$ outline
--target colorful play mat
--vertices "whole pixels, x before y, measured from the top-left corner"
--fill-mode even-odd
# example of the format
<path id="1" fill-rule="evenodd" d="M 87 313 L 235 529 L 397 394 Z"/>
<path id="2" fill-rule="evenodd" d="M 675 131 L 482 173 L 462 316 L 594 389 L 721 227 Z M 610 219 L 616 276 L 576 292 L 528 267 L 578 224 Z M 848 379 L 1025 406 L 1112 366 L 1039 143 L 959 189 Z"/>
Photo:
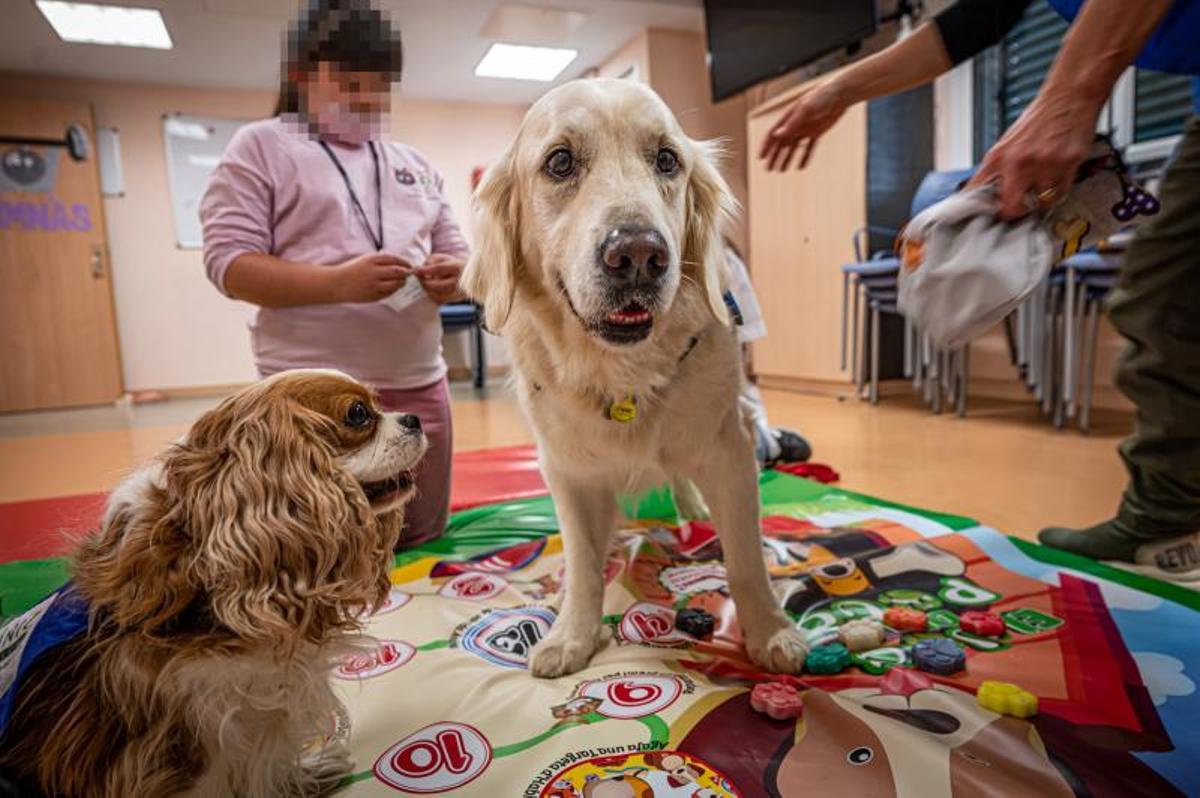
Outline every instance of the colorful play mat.
<path id="1" fill-rule="evenodd" d="M 614 541 L 605 563 L 605 619 L 614 637 L 583 672 L 553 680 L 536 680 L 525 671 L 528 654 L 555 620 L 551 601 L 562 581 L 562 550 L 552 503 L 510 449 L 491 462 L 506 475 L 489 501 L 478 485 L 442 540 L 398 556 L 391 599 L 369 624 L 378 648 L 344 663 L 335 675 L 349 716 L 330 720 L 330 735 L 346 735 L 357 765 L 341 795 L 449 794 L 485 798 L 720 798 L 938 796 L 1200 796 L 1200 675 L 1200 594 L 1020 541 L 966 519 L 901 506 L 773 471 L 762 475 L 764 555 L 780 601 L 814 644 L 830 643 L 845 620 L 881 618 L 892 607 L 920 610 L 929 622 L 926 632 L 890 632 L 882 646 L 857 653 L 842 673 L 777 680 L 797 688 L 804 705 L 800 717 L 776 720 L 751 708 L 751 688 L 774 677 L 757 671 L 742 653 L 715 532 L 708 523 L 677 523 L 668 495 L 653 494 L 628 503 L 629 522 Z M 63 581 L 62 562 L 46 559 L 0 565 L 0 594 L 6 614 L 21 611 Z M 1024 719 L 980 707 L 975 693 L 983 681 L 1009 682 L 1038 697 L 1038 714 Z M 914 669 L 912 648 L 923 639 L 953 639 L 966 653 L 966 670 L 943 676 Z M 713 638 L 699 641 L 675 629 L 675 614 L 685 608 L 702 608 L 717 618 Z M 959 622 L 965 612 L 999 615 L 1005 624 L 1000 637 L 971 633 Z M 474 454 L 486 487 L 488 453 Z"/>

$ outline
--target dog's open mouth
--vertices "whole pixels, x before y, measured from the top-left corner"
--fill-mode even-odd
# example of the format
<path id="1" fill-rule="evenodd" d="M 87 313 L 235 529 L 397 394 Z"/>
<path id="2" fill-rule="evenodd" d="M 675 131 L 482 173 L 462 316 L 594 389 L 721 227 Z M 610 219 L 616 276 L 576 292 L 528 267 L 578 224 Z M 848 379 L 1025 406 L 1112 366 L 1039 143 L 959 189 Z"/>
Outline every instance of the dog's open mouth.
<path id="1" fill-rule="evenodd" d="M 388 478 L 376 481 L 361 483 L 361 488 L 372 507 L 381 507 L 392 503 L 412 491 L 414 483 L 414 476 L 412 471 L 406 469 Z"/>
<path id="2" fill-rule="evenodd" d="M 654 323 L 654 315 L 648 308 L 638 302 L 634 301 L 605 316 L 597 327 L 597 332 L 609 342 L 621 344 L 633 343 L 643 340 L 649 335 Z"/>

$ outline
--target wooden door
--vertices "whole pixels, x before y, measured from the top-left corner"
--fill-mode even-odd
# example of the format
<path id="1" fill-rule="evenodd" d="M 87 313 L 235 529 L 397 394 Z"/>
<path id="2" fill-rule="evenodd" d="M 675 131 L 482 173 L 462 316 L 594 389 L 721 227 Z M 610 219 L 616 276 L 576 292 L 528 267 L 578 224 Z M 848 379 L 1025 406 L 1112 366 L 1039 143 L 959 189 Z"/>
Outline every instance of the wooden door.
<path id="1" fill-rule="evenodd" d="M 0 412 L 107 403 L 119 398 L 122 389 L 111 281 L 95 151 L 94 125 L 89 104 L 8 97 L 0 99 Z M 69 124 L 82 126 L 89 146 L 86 160 L 76 161 L 64 146 L 9 143 L 11 139 L 63 139 Z"/>

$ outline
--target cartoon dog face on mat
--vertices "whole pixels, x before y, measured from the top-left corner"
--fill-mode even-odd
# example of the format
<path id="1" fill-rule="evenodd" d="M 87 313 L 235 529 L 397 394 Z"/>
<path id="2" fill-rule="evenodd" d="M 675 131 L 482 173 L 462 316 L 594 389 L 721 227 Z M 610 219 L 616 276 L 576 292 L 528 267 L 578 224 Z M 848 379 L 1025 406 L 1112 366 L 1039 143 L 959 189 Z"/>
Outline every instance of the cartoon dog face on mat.
<path id="1" fill-rule="evenodd" d="M 1073 792 L 1046 755 L 1035 729 L 1026 721 L 1003 717 L 978 707 L 972 695 L 956 689 L 931 686 L 914 688 L 911 692 L 883 688 L 857 688 L 834 693 L 812 690 L 805 694 L 804 732 L 779 760 L 774 776 L 778 794 L 786 795 L 818 781 L 844 795 L 890 796 L 901 793 L 930 794 L 1032 796 L 1073 796 Z"/>
<path id="2" fill-rule="evenodd" d="M 738 692 L 713 708 L 678 742 L 679 753 L 700 759 L 737 785 L 761 784 L 770 796 L 805 795 L 818 783 L 825 794 L 879 798 L 901 795 L 993 795 L 1066 798 L 1075 794 L 1050 758 L 1032 722 L 1001 716 L 979 707 L 970 692 L 935 684 L 922 674 L 906 670 L 890 672 L 877 686 L 830 692 L 813 688 L 803 693 L 803 719 L 796 724 L 764 723 L 762 716 L 751 708 L 748 693 Z"/>
<path id="3" fill-rule="evenodd" d="M 905 695 L 880 689 L 854 689 L 831 693 L 814 690 L 805 695 L 805 732 L 781 759 L 774 778 L 782 795 L 820 778 L 841 786 L 840 793 L 882 796 L 899 793 L 928 794 L 944 793 L 948 785 L 952 794 L 1003 794 L 1007 796 L 1072 796 L 1073 792 L 1045 755 L 1029 722 L 1004 717 L 979 708 L 971 695 L 949 688 L 924 688 Z"/>

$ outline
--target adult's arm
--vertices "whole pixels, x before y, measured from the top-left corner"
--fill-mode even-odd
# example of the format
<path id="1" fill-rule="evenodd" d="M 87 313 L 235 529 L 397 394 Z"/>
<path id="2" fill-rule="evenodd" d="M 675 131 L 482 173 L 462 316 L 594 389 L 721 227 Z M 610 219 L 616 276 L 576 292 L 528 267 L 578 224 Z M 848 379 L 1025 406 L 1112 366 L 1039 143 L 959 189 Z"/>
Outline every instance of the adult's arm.
<path id="1" fill-rule="evenodd" d="M 955 65 L 1000 40 L 1018 21 L 1032 0 L 962 0 L 921 26 L 912 35 L 875 54 L 809 82 L 765 137 L 760 148 L 760 158 L 766 159 L 768 170 L 786 170 L 798 149 L 804 147 L 797 167 L 806 167 L 818 139 L 854 104 L 927 84 Z"/>
<path id="2" fill-rule="evenodd" d="M 1061 49 L 1039 93 L 1022 114 L 986 156 L 972 184 L 998 183 L 999 211 L 1003 218 L 1015 218 L 1029 212 L 1030 196 L 1051 205 L 1070 188 L 1077 168 L 1090 151 L 1098 116 L 1118 77 L 1134 60 L 1169 9 L 1172 0 L 1087 0 L 1066 36 Z"/>

